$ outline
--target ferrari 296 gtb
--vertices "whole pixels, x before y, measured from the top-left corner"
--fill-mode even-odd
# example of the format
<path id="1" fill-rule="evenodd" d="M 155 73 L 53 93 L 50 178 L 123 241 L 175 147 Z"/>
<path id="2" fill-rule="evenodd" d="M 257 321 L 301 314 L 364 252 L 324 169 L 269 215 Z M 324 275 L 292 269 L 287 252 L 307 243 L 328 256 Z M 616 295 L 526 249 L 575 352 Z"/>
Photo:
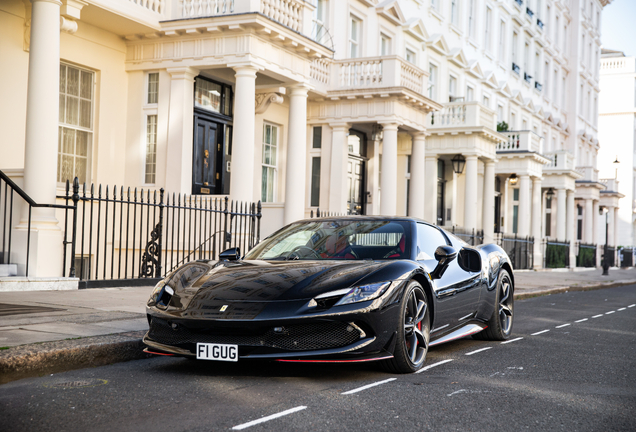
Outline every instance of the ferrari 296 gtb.
<path id="1" fill-rule="evenodd" d="M 511 262 L 504 250 L 493 244 L 472 247 L 455 236 L 435 226 L 414 218 L 356 216 L 303 220 L 287 225 L 258 244 L 242 258 L 237 248 L 220 253 L 220 260 L 190 262 L 177 269 L 156 286 L 146 307 L 150 329 L 144 338 L 147 352 L 219 361 L 241 361 L 249 359 L 308 362 L 380 361 L 390 371 L 400 373 L 415 372 L 423 366 L 429 346 L 472 335 L 477 339 L 506 340 L 512 332 L 514 277 Z"/>

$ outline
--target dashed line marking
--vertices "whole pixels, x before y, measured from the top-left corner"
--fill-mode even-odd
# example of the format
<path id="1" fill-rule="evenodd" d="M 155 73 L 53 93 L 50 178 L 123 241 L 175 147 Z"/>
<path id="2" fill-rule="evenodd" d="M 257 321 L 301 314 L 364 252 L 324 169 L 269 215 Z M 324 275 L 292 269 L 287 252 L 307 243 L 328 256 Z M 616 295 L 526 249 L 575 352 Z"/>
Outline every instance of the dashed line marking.
<path id="1" fill-rule="evenodd" d="M 622 311 L 627 309 L 624 307 L 622 308 L 617 309 L 617 311 Z"/>
<path id="2" fill-rule="evenodd" d="M 493 347 L 488 347 L 480 349 L 464 354 L 468 356 L 481 352 L 491 349 Z"/>
<path id="3" fill-rule="evenodd" d="M 551 331 L 548 329 L 541 331 L 531 334 L 532 336 L 541 334 Z"/>
<path id="4" fill-rule="evenodd" d="M 307 406 L 299 406 L 294 408 L 265 417 L 252 421 L 232 427 L 232 430 L 240 430 L 265 422 L 284 416 L 303 410 L 307 408 Z"/>
<path id="5" fill-rule="evenodd" d="M 574 322 L 578 323 L 583 322 L 588 320 L 588 318 L 583 318 L 585 319 L 581 319 Z"/>
<path id="6" fill-rule="evenodd" d="M 592 318 L 596 318 L 604 316 L 602 315 L 604 314 L 600 314 L 598 315 L 592 316 Z"/>
<path id="7" fill-rule="evenodd" d="M 615 311 L 609 311 L 611 312 L 606 312 L 605 315 L 607 315 L 615 313 Z"/>
<path id="8" fill-rule="evenodd" d="M 628 308 L 631 308 L 636 306 L 636 304 L 631 304 L 633 305 L 629 305 Z"/>
<path id="9" fill-rule="evenodd" d="M 502 342 L 500 343 L 502 344 L 506 344 L 510 343 L 520 340 L 524 339 L 522 338 L 524 337 L 521 337 L 517 338 L 510 340 Z"/>
<path id="10" fill-rule="evenodd" d="M 554 327 L 557 328 L 561 328 L 566 327 L 572 325 L 569 323 L 568 323 Z"/>
<path id="11" fill-rule="evenodd" d="M 448 359 L 441 361 L 427 366 L 415 372 L 415 373 L 419 373 L 423 372 L 440 365 L 453 361 L 453 359 Z"/>
<path id="12" fill-rule="evenodd" d="M 391 378 L 386 380 L 385 380 L 366 385 L 346 392 L 340 393 L 343 395 L 347 395 L 352 394 L 380 385 L 396 380 L 398 378 Z"/>

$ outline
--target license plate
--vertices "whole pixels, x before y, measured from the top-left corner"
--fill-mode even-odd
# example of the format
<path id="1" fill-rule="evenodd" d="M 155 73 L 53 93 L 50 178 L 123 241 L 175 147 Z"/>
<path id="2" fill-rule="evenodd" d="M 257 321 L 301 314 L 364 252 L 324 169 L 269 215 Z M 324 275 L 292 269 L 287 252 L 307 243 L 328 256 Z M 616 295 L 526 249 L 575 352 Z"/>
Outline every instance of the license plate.
<path id="1" fill-rule="evenodd" d="M 238 362 L 238 345 L 203 343 L 197 343 L 197 359 L 224 361 L 229 361 Z"/>

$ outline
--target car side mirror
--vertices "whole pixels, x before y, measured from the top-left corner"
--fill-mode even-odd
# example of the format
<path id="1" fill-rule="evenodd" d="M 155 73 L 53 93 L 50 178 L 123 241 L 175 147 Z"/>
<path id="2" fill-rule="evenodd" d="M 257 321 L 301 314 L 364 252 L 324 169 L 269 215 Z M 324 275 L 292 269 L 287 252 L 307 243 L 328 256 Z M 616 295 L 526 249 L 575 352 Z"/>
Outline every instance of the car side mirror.
<path id="1" fill-rule="evenodd" d="M 237 261 L 241 258 L 240 252 L 240 248 L 236 247 L 235 248 L 231 248 L 224 251 L 219 254 L 219 260 Z"/>
<path id="2" fill-rule="evenodd" d="M 442 277 L 448 266 L 457 256 L 457 251 L 453 247 L 449 246 L 439 246 L 434 253 L 435 259 L 439 262 L 431 274 L 431 279 L 439 279 Z"/>

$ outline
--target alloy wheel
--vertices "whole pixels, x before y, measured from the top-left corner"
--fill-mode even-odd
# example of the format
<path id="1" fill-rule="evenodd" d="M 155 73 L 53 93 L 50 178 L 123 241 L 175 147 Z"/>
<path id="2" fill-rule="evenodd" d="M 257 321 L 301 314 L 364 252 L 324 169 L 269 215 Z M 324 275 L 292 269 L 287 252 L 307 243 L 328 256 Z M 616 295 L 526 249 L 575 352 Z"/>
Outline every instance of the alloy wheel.
<path id="1" fill-rule="evenodd" d="M 428 328 L 428 323 L 424 320 L 427 314 L 427 308 L 426 297 L 420 288 L 414 288 L 409 294 L 404 317 L 404 342 L 408 356 L 412 364 L 417 365 L 423 361 L 427 351 L 429 335 Z"/>
<path id="2" fill-rule="evenodd" d="M 513 320 L 513 297 L 511 291 L 511 285 L 510 280 L 506 277 L 501 284 L 501 290 L 499 302 L 499 316 L 501 328 L 502 332 L 506 335 L 510 333 Z"/>

